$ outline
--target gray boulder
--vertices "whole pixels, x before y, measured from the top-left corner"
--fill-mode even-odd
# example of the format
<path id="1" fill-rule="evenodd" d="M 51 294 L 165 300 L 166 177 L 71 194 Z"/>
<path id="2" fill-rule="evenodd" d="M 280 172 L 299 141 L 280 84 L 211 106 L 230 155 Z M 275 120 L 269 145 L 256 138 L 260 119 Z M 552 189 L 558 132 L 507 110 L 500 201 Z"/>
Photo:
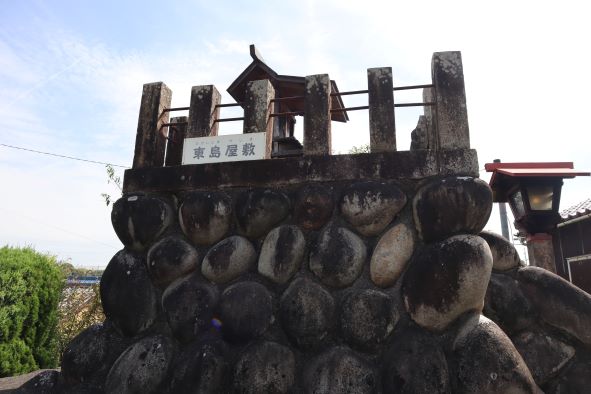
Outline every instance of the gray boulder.
<path id="1" fill-rule="evenodd" d="M 449 177 L 435 180 L 422 187 L 416 194 L 413 200 L 413 211 L 415 223 L 420 237 L 427 242 L 439 241 L 453 235 L 462 233 L 477 234 L 484 228 L 490 215 L 492 207 L 492 191 L 486 182 L 477 178 L 467 177 Z"/>
<path id="2" fill-rule="evenodd" d="M 344 393 L 367 394 L 381 393 L 381 387 L 379 376 L 374 367 L 366 360 L 356 354 L 349 349 L 344 347 L 337 347 L 322 354 L 310 363 L 304 371 L 304 379 L 305 393 L 324 394 L 339 394 Z"/>
<path id="3" fill-rule="evenodd" d="M 176 339 L 183 343 L 189 342 L 208 330 L 212 327 L 212 320 L 219 302 L 219 293 L 216 287 L 199 278 L 197 275 L 193 274 L 180 279 L 174 282 L 165 291 L 162 298 L 162 303 L 167 319 L 169 325 Z"/>
<path id="4" fill-rule="evenodd" d="M 145 338 L 128 347 L 115 362 L 106 379 L 105 390 L 106 393 L 128 394 L 153 394 L 160 393 L 164 391 L 163 383 L 165 383 L 171 363 L 174 357 L 175 351 L 174 343 L 169 338 L 159 335 Z"/>
<path id="5" fill-rule="evenodd" d="M 141 256 L 121 249 L 111 260 L 107 266 L 101 278 L 100 287 L 101 302 L 105 315 L 124 336 L 134 336 L 146 330 L 155 322 L 159 309 L 159 298 L 152 284 L 147 271 L 145 259 Z"/>
<path id="6" fill-rule="evenodd" d="M 525 331 L 512 338 L 513 343 L 523 358 L 532 374 L 535 381 L 539 386 L 543 385 L 559 373 L 566 363 L 570 361 L 575 354 L 575 349 L 571 346 L 547 334 L 541 332 Z"/>
<path id="7" fill-rule="evenodd" d="M 326 188 L 319 186 L 307 186 L 297 194 L 294 206 L 294 217 L 297 224 L 305 230 L 315 230 L 319 229 L 329 221 L 333 213 L 334 205 L 331 191 Z"/>
<path id="8" fill-rule="evenodd" d="M 366 258 L 366 246 L 360 238 L 348 229 L 329 224 L 320 234 L 316 243 L 311 249 L 309 260 L 309 265 L 312 272 L 314 272 L 323 283 L 335 287 L 344 287 L 351 284 L 357 279 L 361 272 Z"/>
<path id="9" fill-rule="evenodd" d="M 218 192 L 194 192 L 184 195 L 179 210 L 179 222 L 183 231 L 190 240 L 196 244 L 208 246 L 217 242 L 227 234 L 230 228 L 233 212 L 230 198 L 226 194 Z"/>
<path id="10" fill-rule="evenodd" d="M 370 262 L 370 275 L 373 282 L 378 286 L 383 288 L 393 286 L 405 269 L 414 251 L 416 238 L 414 230 L 408 225 L 404 223 L 399 223 L 387 231 L 382 235 L 374 249 Z"/>
<path id="11" fill-rule="evenodd" d="M 410 328 L 396 334 L 391 345 L 387 349 L 384 356 L 382 379 L 385 393 L 447 394 L 451 393 L 451 388 L 448 365 L 442 348 L 434 338 L 419 328 L 411 326 Z"/>
<path id="12" fill-rule="evenodd" d="M 491 394 L 504 393 L 541 393 L 534 380 L 527 366 L 520 355 L 504 332 L 493 322 L 483 316 L 476 313 L 464 323 L 458 332 L 453 345 L 456 368 L 454 372 L 455 382 L 453 392 L 458 394 L 469 393 Z"/>
<path id="13" fill-rule="evenodd" d="M 514 246 L 505 238 L 495 233 L 487 231 L 483 231 L 478 235 L 486 240 L 490 247 L 493 258 L 493 270 L 498 271 L 506 271 L 520 266 L 521 262 L 520 256 Z"/>
<path id="14" fill-rule="evenodd" d="M 225 338 L 232 342 L 244 342 L 258 337 L 266 331 L 273 317 L 272 297 L 268 290 L 262 285 L 257 282 L 240 282 L 229 287 L 222 293 L 220 304 L 220 316 L 222 324 L 222 331 Z"/>
<path id="15" fill-rule="evenodd" d="M 251 269 L 254 265 L 257 256 L 254 247 L 246 238 L 239 236 L 231 236 L 221 241 L 212 247 L 207 253 L 203 260 L 201 270 L 202 274 L 211 281 L 217 283 L 224 283 L 234 279 Z"/>
<path id="16" fill-rule="evenodd" d="M 540 314 L 541 318 L 549 324 L 573 336 L 586 345 L 591 345 L 591 300 L 591 296 L 587 293 L 558 276 L 542 268 L 534 267 L 526 267 L 519 270 L 517 277 L 525 294 Z"/>
<path id="17" fill-rule="evenodd" d="M 278 394 L 292 392 L 291 390 L 295 380 L 296 368 L 295 358 L 290 349 L 275 342 L 261 342 L 250 345 L 240 356 L 234 368 L 232 380 L 234 393 L 254 394 L 263 393 L 274 393 Z"/>
<path id="18" fill-rule="evenodd" d="M 236 203 L 236 216 L 238 227 L 242 234 L 251 239 L 255 239 L 264 235 L 272 228 L 281 222 L 289 214 L 290 204 L 289 199 L 282 193 L 270 190 L 261 190 L 257 189 L 243 193 L 238 199 Z"/>
<path id="19" fill-rule="evenodd" d="M 445 241 L 427 246 L 417 258 L 412 261 L 405 275 L 402 289 L 405 305 L 413 320 L 422 327 L 430 330 L 439 331 L 443 330 L 459 316 L 470 310 L 482 311 L 484 299 L 492 268 L 492 258 L 490 250 L 487 244 L 482 238 L 472 235 L 458 235 L 449 238 Z"/>
<path id="20" fill-rule="evenodd" d="M 258 269 L 259 273 L 276 283 L 282 284 L 287 282 L 295 273 L 299 269 L 306 250 L 306 242 L 303 234 L 297 226 L 289 225 L 284 225 L 271 230 L 266 237 L 261 248 L 258 263 Z"/>
<path id="21" fill-rule="evenodd" d="M 335 311 L 334 301 L 330 293 L 324 289 L 318 284 L 308 279 L 300 278 L 296 278 L 291 284 L 281 297 L 280 304 L 280 316 L 284 329 L 292 341 L 299 346 L 305 348 L 320 345 L 328 335 L 334 323 Z"/>
<path id="22" fill-rule="evenodd" d="M 195 248 L 181 238 L 175 236 L 171 236 L 162 239 L 153 245 L 148 252 L 147 259 L 147 265 L 150 276 L 154 285 L 162 289 L 166 287 L 175 280 L 193 271 L 197 268 L 199 261 L 199 256 Z"/>
<path id="23" fill-rule="evenodd" d="M 168 203 L 161 199 L 154 197 L 137 194 L 123 196 L 113 204 L 111 216 L 112 225 L 117 235 L 123 244 L 128 248 L 135 251 L 142 251 L 149 247 L 174 221 L 174 214 L 172 209 Z"/>
<path id="24" fill-rule="evenodd" d="M 351 186 L 345 193 L 341 201 L 340 207 L 343 217 L 361 234 L 367 236 L 375 236 L 382 232 L 385 228 L 402 209 L 405 205 L 407 201 L 406 195 L 396 186 L 392 184 L 373 182 L 363 182 Z"/>

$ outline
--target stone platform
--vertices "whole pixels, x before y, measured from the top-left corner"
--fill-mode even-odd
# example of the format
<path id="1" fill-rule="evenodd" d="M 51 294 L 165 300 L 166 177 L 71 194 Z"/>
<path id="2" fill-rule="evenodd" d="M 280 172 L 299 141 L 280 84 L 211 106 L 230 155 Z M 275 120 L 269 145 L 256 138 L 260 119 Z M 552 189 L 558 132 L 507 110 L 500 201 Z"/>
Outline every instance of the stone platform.
<path id="1" fill-rule="evenodd" d="M 308 182 L 304 176 L 276 187 L 276 179 L 250 187 L 229 178 L 221 188 L 212 186 L 172 189 L 170 177 L 159 184 L 156 177 L 146 178 L 146 193 L 138 182 L 113 206 L 113 227 L 126 248 L 115 255 L 102 276 L 101 299 L 108 320 L 83 332 L 68 346 L 54 392 L 63 393 L 307 393 L 374 393 L 405 392 L 424 393 L 523 392 L 572 392 L 588 382 L 591 337 L 586 329 L 591 321 L 590 296 L 542 269 L 524 267 L 513 247 L 498 235 L 481 232 L 490 214 L 492 197 L 488 184 L 474 177 L 476 167 L 467 165 L 457 175 L 433 175 L 404 169 L 399 177 L 351 180 L 349 174 L 326 164 L 328 175 Z M 344 160 L 385 167 L 383 154 L 327 158 L 336 166 Z M 306 161 L 294 158 L 274 161 L 278 176 Z M 128 170 L 126 185 L 139 178 L 140 171 Z M 242 163 L 244 173 L 261 166 L 262 162 Z M 191 176 L 186 167 L 161 170 Z M 468 151 L 464 159 L 475 155 Z"/>

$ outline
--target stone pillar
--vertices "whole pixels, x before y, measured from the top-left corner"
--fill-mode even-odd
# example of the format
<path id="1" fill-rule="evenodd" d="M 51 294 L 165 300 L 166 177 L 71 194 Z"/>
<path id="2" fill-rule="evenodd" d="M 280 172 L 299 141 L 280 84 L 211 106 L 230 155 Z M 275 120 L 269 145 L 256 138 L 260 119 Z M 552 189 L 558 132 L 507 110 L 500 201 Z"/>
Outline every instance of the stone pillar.
<path id="1" fill-rule="evenodd" d="M 552 235 L 544 233 L 538 233 L 540 234 L 528 235 L 527 242 L 527 246 L 530 265 L 540 267 L 552 272 L 552 273 L 556 273 L 555 259 L 552 241 Z"/>
<path id="2" fill-rule="evenodd" d="M 433 54 L 432 61 L 432 77 L 437 105 L 436 112 L 436 123 L 439 146 L 440 149 L 470 149 L 469 131 L 461 54 L 458 50 L 454 52 L 437 52 Z"/>
<path id="3" fill-rule="evenodd" d="M 165 166 L 174 166 L 182 164 L 183 144 L 186 134 L 188 117 L 184 116 L 180 117 L 172 117 L 170 123 L 178 123 L 178 125 L 170 126 L 169 129 L 166 151 Z"/>
<path id="4" fill-rule="evenodd" d="M 372 68 L 367 70 L 368 83 L 369 113 L 370 139 L 370 149 L 371 153 L 396 151 L 395 117 L 394 110 L 393 79 L 391 67 L 385 67 L 383 68 Z"/>
<path id="5" fill-rule="evenodd" d="M 305 81 L 305 85 L 304 126 L 304 155 L 331 155 L 331 149 L 331 83 L 328 74 L 306 76 Z"/>
<path id="6" fill-rule="evenodd" d="M 192 87 L 191 94 L 188 125 L 186 138 L 190 138 L 210 136 L 216 136 L 218 132 L 218 124 L 216 120 L 219 116 L 219 105 L 222 97 L 214 85 L 204 85 L 202 86 L 196 86 Z"/>
<path id="7" fill-rule="evenodd" d="M 136 138 L 133 164 L 133 168 L 158 167 L 162 166 L 164 162 L 165 148 L 166 143 L 164 131 L 161 126 L 169 121 L 169 112 L 163 112 L 165 108 L 170 108 L 171 104 L 172 91 L 162 82 L 156 82 L 154 83 L 144 84 L 140 108 Z"/>
<path id="8" fill-rule="evenodd" d="M 271 102 L 275 96 L 275 91 L 270 81 L 266 79 L 262 80 L 251 81 L 247 83 L 243 104 L 244 112 L 243 134 L 251 133 L 266 132 L 266 158 L 270 158 L 272 151 L 274 118 L 270 117 L 272 107 Z"/>
<path id="9" fill-rule="evenodd" d="M 435 128 L 436 120 L 436 106 L 424 106 L 424 112 L 426 128 L 426 149 L 438 150 L 438 143 L 436 127 Z M 423 102 L 435 102 L 436 99 L 434 93 L 433 88 L 423 88 Z"/>

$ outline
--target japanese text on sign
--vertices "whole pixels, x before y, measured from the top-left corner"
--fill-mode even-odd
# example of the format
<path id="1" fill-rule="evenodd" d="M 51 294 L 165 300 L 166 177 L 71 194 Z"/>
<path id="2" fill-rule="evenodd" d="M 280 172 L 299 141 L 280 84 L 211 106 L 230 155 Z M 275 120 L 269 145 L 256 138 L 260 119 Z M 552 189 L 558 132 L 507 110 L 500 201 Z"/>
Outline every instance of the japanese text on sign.
<path id="1" fill-rule="evenodd" d="M 228 135 L 223 136 L 192 138 L 184 139 L 182 164 L 199 164 L 234 161 L 259 160 L 265 158 L 265 153 L 266 133 L 249 133 L 251 134 Z"/>

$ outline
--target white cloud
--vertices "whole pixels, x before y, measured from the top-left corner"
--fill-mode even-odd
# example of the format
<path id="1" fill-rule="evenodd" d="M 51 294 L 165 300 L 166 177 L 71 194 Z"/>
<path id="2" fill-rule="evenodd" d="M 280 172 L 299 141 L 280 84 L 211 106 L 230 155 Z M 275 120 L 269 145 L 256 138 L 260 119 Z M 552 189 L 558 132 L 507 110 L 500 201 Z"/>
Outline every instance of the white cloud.
<path id="1" fill-rule="evenodd" d="M 588 153 L 591 135 L 586 117 L 591 76 L 587 71 L 591 58 L 585 40 L 591 33 L 583 7 L 575 2 L 562 2 L 560 8 L 549 2 L 424 2 L 330 0 L 326 1 L 287 2 L 279 7 L 256 6 L 238 11 L 233 3 L 214 9 L 187 7 L 186 13 L 204 11 L 220 29 L 209 35 L 189 35 L 194 26 L 175 26 L 180 33 L 174 42 L 121 50 L 118 43 L 89 38 L 38 20 L 35 33 L 0 38 L 0 142 L 126 165 L 132 161 L 138 111 L 143 83 L 163 80 L 173 91 L 173 106 L 187 106 L 192 85 L 215 84 L 227 103 L 225 89 L 249 63 L 248 45 L 255 42 L 269 65 L 281 74 L 296 75 L 327 73 L 336 80 L 341 91 L 365 89 L 367 67 L 392 66 L 396 85 L 429 83 L 431 52 L 443 50 L 462 50 L 472 145 L 478 150 L 481 164 L 499 157 L 504 161 L 574 161 L 577 168 L 591 170 L 591 157 Z M 110 254 L 97 242 L 49 229 L 18 216 L 19 212 L 113 246 L 119 246 L 109 223 L 109 213 L 98 196 L 108 188 L 103 168 L 0 148 L 0 176 L 10 187 L 3 193 L 2 204 L 17 213 L 5 217 L 12 226 L 0 228 L 0 240 L 23 241 L 28 237 L 49 249 L 60 244 L 62 257 L 75 257 L 74 263 L 106 264 Z M 350 112 L 351 123 L 333 125 L 334 149 L 342 152 L 369 140 L 366 112 Z M 417 110 L 396 110 L 398 149 L 407 149 L 418 114 Z M 564 181 L 562 208 L 589 197 L 591 178 Z M 346 105 L 362 105 L 366 97 L 345 97 Z M 416 96 L 396 94 L 397 101 L 415 101 Z M 223 125 L 223 131 L 238 131 L 241 125 Z M 82 251 L 96 247 L 96 257 Z"/>

